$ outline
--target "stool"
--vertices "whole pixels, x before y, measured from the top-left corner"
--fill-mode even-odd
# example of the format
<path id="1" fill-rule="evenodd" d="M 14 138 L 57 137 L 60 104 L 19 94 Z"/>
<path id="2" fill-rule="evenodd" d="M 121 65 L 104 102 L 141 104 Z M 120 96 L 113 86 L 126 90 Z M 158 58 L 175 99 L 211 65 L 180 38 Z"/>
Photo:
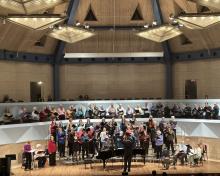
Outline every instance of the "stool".
<path id="1" fill-rule="evenodd" d="M 93 164 L 92 158 L 86 158 L 85 160 L 84 158 L 85 170 L 88 163 L 89 165 L 90 163 L 90 167 L 92 170 L 92 162 Z"/>

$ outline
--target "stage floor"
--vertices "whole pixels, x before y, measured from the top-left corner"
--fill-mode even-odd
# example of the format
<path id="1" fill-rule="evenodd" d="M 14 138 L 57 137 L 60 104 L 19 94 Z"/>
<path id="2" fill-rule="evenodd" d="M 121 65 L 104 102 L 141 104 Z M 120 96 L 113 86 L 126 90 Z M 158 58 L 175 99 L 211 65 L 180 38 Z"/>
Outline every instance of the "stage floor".
<path id="1" fill-rule="evenodd" d="M 90 165 L 88 164 L 86 169 L 85 170 L 85 165 L 60 165 L 58 162 L 57 166 L 51 167 L 47 166 L 46 164 L 45 168 L 40 169 L 36 169 L 29 171 L 24 171 L 24 169 L 18 168 L 12 169 L 12 172 L 17 176 L 68 176 L 72 175 L 79 176 L 113 176 L 122 175 L 122 164 L 121 162 L 113 163 L 109 162 L 105 170 L 103 170 L 102 165 L 102 163 L 96 163 L 92 164 L 93 168 L 90 168 Z M 205 161 L 203 165 L 203 166 L 190 167 L 188 166 L 176 166 L 175 170 L 172 165 L 169 170 L 162 170 L 162 165 L 157 163 L 146 163 L 145 165 L 141 162 L 132 162 L 132 166 L 131 171 L 128 175 L 146 175 L 151 174 L 152 170 L 156 170 L 158 174 L 163 174 L 161 173 L 166 172 L 169 174 L 176 174 L 209 173 L 220 173 L 220 162 Z"/>

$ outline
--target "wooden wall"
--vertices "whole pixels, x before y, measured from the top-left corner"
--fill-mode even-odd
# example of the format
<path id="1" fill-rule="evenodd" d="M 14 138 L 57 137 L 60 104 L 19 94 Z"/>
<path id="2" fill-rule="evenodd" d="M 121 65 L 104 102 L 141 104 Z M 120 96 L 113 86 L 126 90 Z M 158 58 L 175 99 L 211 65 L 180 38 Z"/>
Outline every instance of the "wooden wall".
<path id="1" fill-rule="evenodd" d="M 165 94 L 165 65 L 157 63 L 153 64 L 145 63 L 147 64 L 79 64 L 61 65 L 60 72 L 61 94 L 61 99 L 75 99 L 80 95 L 84 95 L 88 94 L 91 98 L 141 98 L 160 97 L 164 98 Z M 53 79 L 52 74 L 52 66 L 48 64 L 42 64 L 26 63 L 7 61 L 0 61 L 0 101 L 6 93 L 12 98 L 20 100 L 30 101 L 30 81 L 43 81 L 44 97 L 47 98 L 47 96 L 53 94 L 52 89 L 53 91 L 52 83 Z M 173 77 L 174 99 L 185 99 L 185 80 L 197 80 L 197 92 L 198 98 L 204 98 L 206 94 L 211 98 L 220 98 L 220 88 L 219 79 L 220 75 L 219 71 L 220 61 L 219 59 L 212 59 L 208 60 L 192 61 L 177 62 L 173 64 Z"/>
<path id="2" fill-rule="evenodd" d="M 77 96 L 82 95 L 88 94 L 90 98 L 128 98 L 134 97 L 138 98 L 149 97 L 164 97 L 164 84 L 165 80 L 164 69 L 164 64 L 87 64 L 83 65 L 65 65 L 61 66 L 61 85 L 61 97 L 66 99 L 79 97 Z"/>
<path id="3" fill-rule="evenodd" d="M 44 82 L 43 87 L 43 92 L 46 98 L 49 94 L 53 93 L 52 92 L 52 68 L 53 67 L 48 64 L 41 64 L 25 63 L 6 61 L 0 61 L 0 101 L 1 101 L 4 95 L 9 95 L 10 97 L 11 98 L 19 100 L 30 101 L 30 82 L 33 81 L 35 82 L 42 81 Z"/>
<path id="4" fill-rule="evenodd" d="M 192 79 L 197 81 L 197 92 L 198 98 L 205 98 L 205 95 L 208 95 L 209 98 L 220 98 L 220 71 L 219 73 L 220 60 L 218 59 L 209 59 L 211 60 L 192 61 L 182 62 L 178 62 L 173 65 L 173 73 L 174 78 L 173 82 L 174 86 L 174 98 L 181 99 L 185 98 L 185 80 L 192 80 Z"/>

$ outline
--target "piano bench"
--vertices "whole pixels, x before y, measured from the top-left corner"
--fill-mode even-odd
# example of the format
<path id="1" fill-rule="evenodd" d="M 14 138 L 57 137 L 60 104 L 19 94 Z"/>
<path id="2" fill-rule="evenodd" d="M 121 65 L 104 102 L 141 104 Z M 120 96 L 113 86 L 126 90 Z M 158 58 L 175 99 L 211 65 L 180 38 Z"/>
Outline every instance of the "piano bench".
<path id="1" fill-rule="evenodd" d="M 84 158 L 85 170 L 88 163 L 89 165 L 90 163 L 90 167 L 92 170 L 92 166 L 93 160 L 90 158 L 86 158 L 85 160 Z"/>

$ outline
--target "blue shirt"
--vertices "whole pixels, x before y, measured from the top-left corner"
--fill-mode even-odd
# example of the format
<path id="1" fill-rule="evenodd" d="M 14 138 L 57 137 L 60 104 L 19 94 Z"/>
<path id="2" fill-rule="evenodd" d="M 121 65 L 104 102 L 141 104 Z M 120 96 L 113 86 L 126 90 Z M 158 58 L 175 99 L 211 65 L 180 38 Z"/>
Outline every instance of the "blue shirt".
<path id="1" fill-rule="evenodd" d="M 156 137 L 156 141 L 155 145 L 158 146 L 163 145 L 163 135 L 162 134 Z"/>

